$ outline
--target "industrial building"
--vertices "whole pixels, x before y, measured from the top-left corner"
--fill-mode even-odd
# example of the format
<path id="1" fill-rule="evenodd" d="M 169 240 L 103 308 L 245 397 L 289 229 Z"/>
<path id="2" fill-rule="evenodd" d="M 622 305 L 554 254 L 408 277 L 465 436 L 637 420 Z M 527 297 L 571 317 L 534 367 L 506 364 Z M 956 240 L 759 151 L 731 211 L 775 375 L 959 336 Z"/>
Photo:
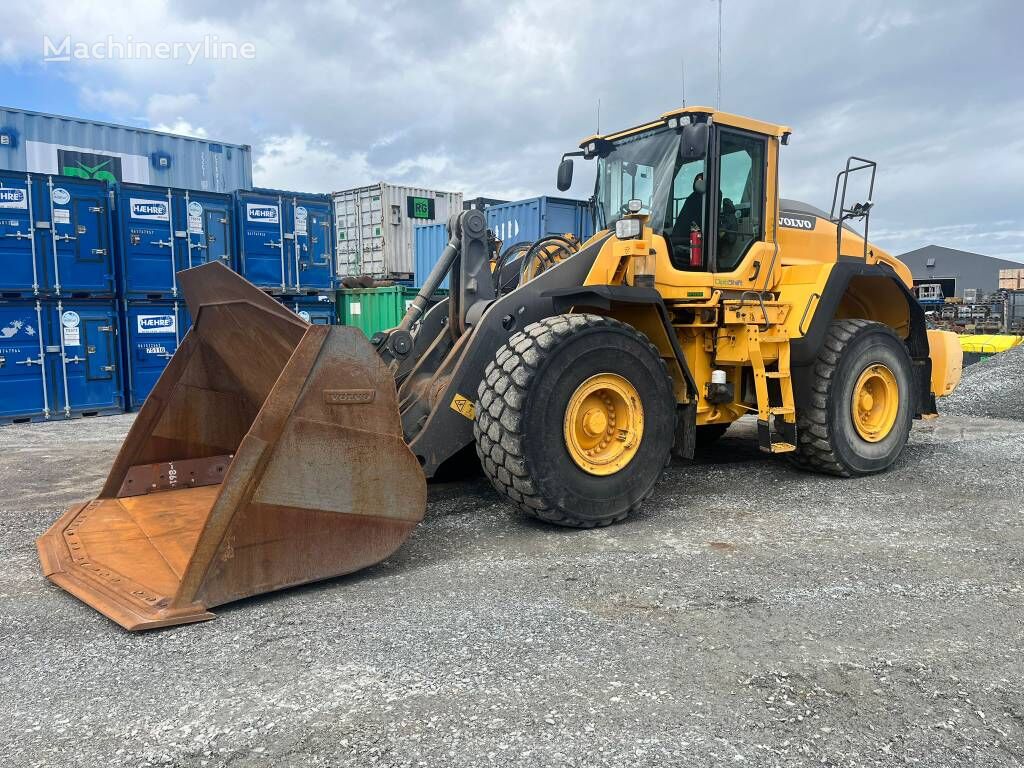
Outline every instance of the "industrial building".
<path id="1" fill-rule="evenodd" d="M 250 146 L 183 136 L 134 127 L 5 107 L 0 107 L 0 169 L 92 179 L 118 184 L 122 182 L 215 192 L 228 192 L 252 187 L 252 154 Z"/>
<path id="2" fill-rule="evenodd" d="M 928 284 L 939 284 L 945 297 L 964 297 L 964 291 L 974 289 L 979 297 L 995 293 L 999 288 L 999 270 L 1024 267 L 1023 263 L 935 245 L 929 245 L 897 256 L 911 270 L 915 285 Z"/>

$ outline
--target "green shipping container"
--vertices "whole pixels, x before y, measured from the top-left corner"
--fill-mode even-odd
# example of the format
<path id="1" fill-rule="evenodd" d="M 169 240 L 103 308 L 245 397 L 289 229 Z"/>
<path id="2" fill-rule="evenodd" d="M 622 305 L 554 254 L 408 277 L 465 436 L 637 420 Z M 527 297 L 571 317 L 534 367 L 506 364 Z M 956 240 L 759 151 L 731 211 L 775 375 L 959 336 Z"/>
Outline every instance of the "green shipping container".
<path id="1" fill-rule="evenodd" d="M 375 333 L 393 328 L 399 324 L 407 309 L 417 295 L 418 289 L 404 286 L 390 286 L 377 288 L 339 290 L 337 294 L 337 311 L 340 324 L 361 328 L 368 338 L 372 337 Z"/>

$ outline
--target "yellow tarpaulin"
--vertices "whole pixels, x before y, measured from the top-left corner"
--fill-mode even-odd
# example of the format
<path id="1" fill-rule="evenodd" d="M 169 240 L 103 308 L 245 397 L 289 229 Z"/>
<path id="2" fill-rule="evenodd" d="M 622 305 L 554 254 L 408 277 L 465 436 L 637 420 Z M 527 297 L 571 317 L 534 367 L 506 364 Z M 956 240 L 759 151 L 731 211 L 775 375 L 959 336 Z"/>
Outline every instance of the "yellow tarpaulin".
<path id="1" fill-rule="evenodd" d="M 1020 344 L 1024 338 L 1019 335 L 989 334 L 981 334 L 975 335 L 961 334 L 959 338 L 963 351 L 987 354 L 993 354 L 1003 352 Z"/>

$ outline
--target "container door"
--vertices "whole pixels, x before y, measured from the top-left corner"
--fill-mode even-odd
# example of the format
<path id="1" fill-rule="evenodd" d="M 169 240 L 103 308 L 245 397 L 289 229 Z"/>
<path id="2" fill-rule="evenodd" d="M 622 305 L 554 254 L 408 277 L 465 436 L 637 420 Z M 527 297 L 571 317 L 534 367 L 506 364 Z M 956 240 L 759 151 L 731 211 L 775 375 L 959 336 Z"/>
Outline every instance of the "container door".
<path id="1" fill-rule="evenodd" d="M 15 295 L 35 295 L 40 287 L 36 252 L 37 242 L 32 214 L 35 201 L 32 196 L 33 189 L 28 179 L 5 178 L 0 179 L 0 293 L 9 292 Z"/>
<path id="2" fill-rule="evenodd" d="M 150 392 L 177 348 L 183 333 L 181 326 L 181 304 L 147 304 L 143 305 L 129 305 L 126 318 L 126 331 L 128 335 L 129 401 L 132 408 L 140 407 Z"/>
<path id="3" fill-rule="evenodd" d="M 186 229 L 185 254 L 181 268 L 189 268 L 202 265 L 210 261 L 220 261 L 230 267 L 230 217 L 228 203 L 189 198 L 186 192 L 185 205 Z"/>
<path id="4" fill-rule="evenodd" d="M 226 202 L 218 205 L 207 204 L 204 210 L 204 218 L 206 254 L 207 261 L 219 261 L 227 266 L 231 266 L 231 212 Z"/>
<path id="5" fill-rule="evenodd" d="M 46 415 L 49 411 L 49 398 L 44 362 L 45 356 L 43 335 L 40 328 L 42 320 L 40 306 L 36 303 L 0 306 L 0 423 L 25 420 Z"/>
<path id="6" fill-rule="evenodd" d="M 352 233 L 355 225 L 355 204 L 349 195 L 344 197 L 339 196 L 334 198 L 334 229 L 335 245 L 334 252 L 337 256 L 339 276 L 352 274 L 352 260 L 351 247 L 356 239 Z"/>
<path id="7" fill-rule="evenodd" d="M 116 318 L 112 305 L 95 306 L 77 304 L 58 307 L 58 331 L 63 352 L 63 368 L 60 372 L 61 390 L 60 404 L 66 414 L 95 415 L 101 412 L 120 409 L 121 402 L 116 343 Z"/>
<path id="8" fill-rule="evenodd" d="M 333 284 L 333 267 L 330 206 L 325 204 L 317 204 L 306 201 L 296 201 L 293 207 L 294 215 L 294 241 L 298 265 L 297 287 L 322 290 L 331 288 Z"/>
<path id="9" fill-rule="evenodd" d="M 284 290 L 288 287 L 284 240 L 282 201 L 278 198 L 262 198 L 246 197 L 240 199 L 238 212 L 241 222 L 243 256 L 241 270 L 244 277 L 258 287 Z"/>
<path id="10" fill-rule="evenodd" d="M 378 186 L 361 193 L 359 202 L 360 212 L 360 247 L 359 251 L 360 269 L 360 274 L 379 275 L 384 275 L 386 271 L 384 261 L 384 228 L 382 194 Z"/>
<path id="11" fill-rule="evenodd" d="M 89 185 L 70 183 L 61 178 L 51 190 L 52 216 L 51 257 L 53 261 L 53 287 L 57 293 L 113 294 L 113 275 L 106 189 L 104 185 Z"/>
<path id="12" fill-rule="evenodd" d="M 122 265 L 126 292 L 129 296 L 156 298 L 176 296 L 175 240 L 172 229 L 172 213 L 166 192 L 134 190 L 124 190 L 120 197 Z"/>

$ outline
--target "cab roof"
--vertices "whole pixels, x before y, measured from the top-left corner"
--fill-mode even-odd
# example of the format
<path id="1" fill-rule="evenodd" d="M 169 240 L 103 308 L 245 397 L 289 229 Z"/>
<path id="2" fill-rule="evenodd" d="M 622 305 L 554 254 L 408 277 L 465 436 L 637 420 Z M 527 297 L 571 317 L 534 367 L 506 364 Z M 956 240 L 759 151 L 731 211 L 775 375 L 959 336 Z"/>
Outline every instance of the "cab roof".
<path id="1" fill-rule="evenodd" d="M 662 114 L 657 120 L 620 131 L 607 134 L 597 134 L 584 138 L 580 144 L 581 148 L 595 139 L 615 140 L 621 138 L 665 125 L 670 118 L 687 115 L 706 115 L 710 117 L 713 123 L 731 126 L 777 138 L 781 138 L 791 133 L 791 129 L 787 126 L 771 123 L 702 106 L 681 107 Z"/>

